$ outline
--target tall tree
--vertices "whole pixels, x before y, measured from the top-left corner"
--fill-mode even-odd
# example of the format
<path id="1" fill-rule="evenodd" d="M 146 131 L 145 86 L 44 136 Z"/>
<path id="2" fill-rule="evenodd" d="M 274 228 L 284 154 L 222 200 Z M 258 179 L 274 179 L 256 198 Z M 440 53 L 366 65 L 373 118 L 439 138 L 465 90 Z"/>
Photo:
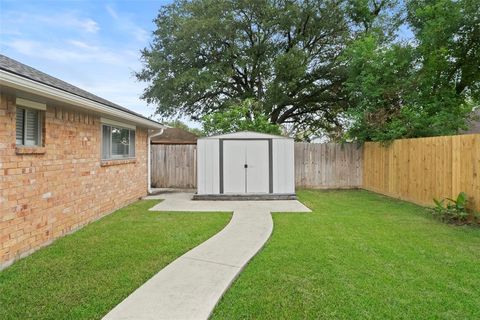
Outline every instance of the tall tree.
<path id="1" fill-rule="evenodd" d="M 157 112 L 163 116 L 184 115 L 197 118 L 212 112 L 225 110 L 247 99 L 254 99 L 261 108 L 260 112 L 268 117 L 272 123 L 330 130 L 340 124 L 340 115 L 347 103 L 343 90 L 343 83 L 346 76 L 344 64 L 338 59 L 350 39 L 351 34 L 345 12 L 345 2 L 338 0 L 293 1 L 289 0 L 199 0 L 187 1 L 177 0 L 173 4 L 163 7 L 155 21 L 157 26 L 151 46 L 141 51 L 145 67 L 136 75 L 139 80 L 149 82 L 142 98 L 158 105 Z"/>
<path id="2" fill-rule="evenodd" d="M 368 32 L 349 47 L 345 56 L 348 57 L 349 77 L 346 82 L 352 107 L 349 112 L 351 123 L 348 137 L 362 141 L 369 140 L 383 141 L 401 138 L 454 134 L 464 127 L 474 106 L 478 105 L 480 88 L 480 2 L 472 0 L 462 0 L 456 1 L 444 0 L 407 1 L 405 27 L 409 27 L 413 34 L 409 42 L 391 41 L 385 42 L 383 38 L 374 32 Z"/>

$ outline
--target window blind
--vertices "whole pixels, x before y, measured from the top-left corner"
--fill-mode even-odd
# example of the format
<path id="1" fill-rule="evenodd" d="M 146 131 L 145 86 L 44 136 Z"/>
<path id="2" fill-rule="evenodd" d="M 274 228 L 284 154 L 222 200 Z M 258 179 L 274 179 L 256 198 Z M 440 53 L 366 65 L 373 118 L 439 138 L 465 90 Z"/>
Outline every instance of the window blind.
<path id="1" fill-rule="evenodd" d="M 23 145 L 24 143 L 24 109 L 17 108 L 16 111 L 16 144 L 19 145 Z"/>
<path id="2" fill-rule="evenodd" d="M 39 144 L 39 118 L 38 111 L 36 110 L 30 110 L 26 109 L 25 112 L 26 117 L 25 126 L 25 145 L 30 146 L 40 145 Z"/>
<path id="3" fill-rule="evenodd" d="M 40 113 L 41 111 L 37 110 L 17 107 L 16 112 L 16 145 L 33 146 L 37 146 L 41 145 L 41 135 L 42 131 Z"/>

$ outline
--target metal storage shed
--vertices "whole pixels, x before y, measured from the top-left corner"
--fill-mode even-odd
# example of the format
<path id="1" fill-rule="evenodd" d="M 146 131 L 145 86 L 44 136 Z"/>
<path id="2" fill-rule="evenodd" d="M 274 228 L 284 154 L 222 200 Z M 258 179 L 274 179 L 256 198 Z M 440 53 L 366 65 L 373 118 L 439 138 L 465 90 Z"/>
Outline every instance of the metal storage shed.
<path id="1" fill-rule="evenodd" d="M 197 193 L 194 199 L 238 199 L 295 199 L 294 162 L 294 146 L 293 139 L 285 137 L 247 131 L 197 139 Z"/>

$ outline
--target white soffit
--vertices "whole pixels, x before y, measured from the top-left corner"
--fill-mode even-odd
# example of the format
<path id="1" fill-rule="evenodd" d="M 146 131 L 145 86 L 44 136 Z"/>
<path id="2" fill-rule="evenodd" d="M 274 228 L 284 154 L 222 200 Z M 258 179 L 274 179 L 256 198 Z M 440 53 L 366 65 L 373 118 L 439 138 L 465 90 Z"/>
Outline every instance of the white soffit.
<path id="1" fill-rule="evenodd" d="M 21 98 L 16 98 L 16 105 L 23 107 L 45 111 L 46 109 L 46 104 L 33 101 Z"/>
<path id="2" fill-rule="evenodd" d="M 134 129 L 135 131 L 136 127 L 134 125 L 128 124 L 121 122 L 102 117 L 101 119 L 101 123 L 103 124 L 107 124 L 113 126 L 117 126 L 130 129 Z"/>

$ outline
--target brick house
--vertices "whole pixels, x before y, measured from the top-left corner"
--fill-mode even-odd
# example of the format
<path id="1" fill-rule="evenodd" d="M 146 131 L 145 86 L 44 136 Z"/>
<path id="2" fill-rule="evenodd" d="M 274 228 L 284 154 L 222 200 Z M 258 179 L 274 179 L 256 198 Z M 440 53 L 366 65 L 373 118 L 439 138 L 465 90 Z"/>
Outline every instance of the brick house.
<path id="1" fill-rule="evenodd" d="M 20 258 L 64 235 L 73 232 L 84 225 L 101 217 L 146 195 L 149 187 L 150 138 L 162 132 L 163 125 L 7 57 L 0 55 L 0 270 Z"/>

